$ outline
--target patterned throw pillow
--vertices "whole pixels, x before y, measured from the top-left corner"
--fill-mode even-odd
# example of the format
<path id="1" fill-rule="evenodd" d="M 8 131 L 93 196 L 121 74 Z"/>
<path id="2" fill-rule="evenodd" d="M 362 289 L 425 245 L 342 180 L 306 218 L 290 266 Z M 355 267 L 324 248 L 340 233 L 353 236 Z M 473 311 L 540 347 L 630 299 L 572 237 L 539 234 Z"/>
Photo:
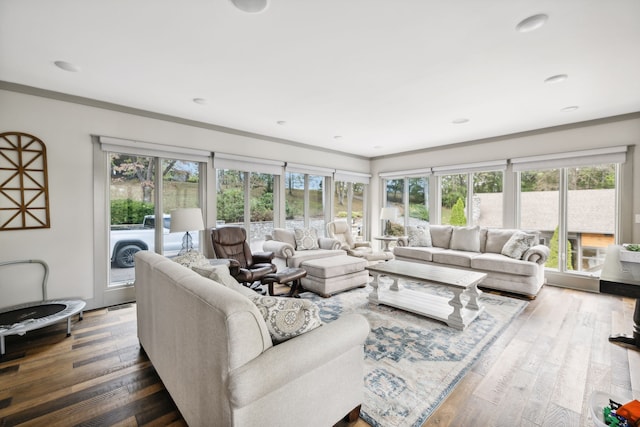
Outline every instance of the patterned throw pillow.
<path id="1" fill-rule="evenodd" d="M 516 231 L 509 239 L 505 244 L 502 249 L 501 254 L 515 259 L 521 259 L 522 255 L 533 245 L 536 239 L 536 235 L 527 233 L 520 231 Z"/>
<path id="2" fill-rule="evenodd" d="M 188 268 L 192 268 L 194 266 L 209 265 L 207 258 L 201 253 L 197 251 L 190 251 L 171 259 L 174 261 Z"/>
<path id="3" fill-rule="evenodd" d="M 318 243 L 318 239 L 316 230 L 312 228 L 307 228 L 303 229 L 295 228 L 294 231 L 296 243 L 296 250 L 311 250 L 319 248 Z"/>
<path id="4" fill-rule="evenodd" d="M 430 231 L 428 227 L 426 228 L 419 226 L 407 226 L 408 246 L 413 247 L 432 247 L 432 243 Z"/>
<path id="5" fill-rule="evenodd" d="M 297 299 L 281 297 L 265 296 L 256 295 L 251 299 L 257 306 L 265 321 L 274 344 L 280 343 L 321 326 L 321 322 L 319 314 L 319 308 L 311 301 L 304 299 Z"/>

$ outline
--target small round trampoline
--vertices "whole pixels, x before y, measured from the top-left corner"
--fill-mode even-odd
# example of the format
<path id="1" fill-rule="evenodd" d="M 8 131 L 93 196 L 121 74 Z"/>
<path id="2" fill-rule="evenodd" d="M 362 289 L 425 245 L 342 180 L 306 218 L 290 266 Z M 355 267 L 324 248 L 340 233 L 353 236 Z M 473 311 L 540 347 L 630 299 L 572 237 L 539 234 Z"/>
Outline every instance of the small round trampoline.
<path id="1" fill-rule="evenodd" d="M 5 336 L 14 335 L 23 335 L 27 332 L 36 329 L 42 328 L 66 319 L 67 321 L 67 336 L 71 336 L 71 316 L 79 313 L 79 320 L 82 320 L 82 311 L 86 304 L 85 301 L 77 299 L 51 300 L 47 300 L 46 285 L 49 270 L 47 265 L 44 261 L 36 260 L 27 260 L 23 261 L 13 261 L 0 263 L 0 267 L 11 264 L 38 263 L 42 265 L 44 269 L 42 287 L 43 301 L 31 302 L 0 309 L 0 358 L 5 354 Z"/>

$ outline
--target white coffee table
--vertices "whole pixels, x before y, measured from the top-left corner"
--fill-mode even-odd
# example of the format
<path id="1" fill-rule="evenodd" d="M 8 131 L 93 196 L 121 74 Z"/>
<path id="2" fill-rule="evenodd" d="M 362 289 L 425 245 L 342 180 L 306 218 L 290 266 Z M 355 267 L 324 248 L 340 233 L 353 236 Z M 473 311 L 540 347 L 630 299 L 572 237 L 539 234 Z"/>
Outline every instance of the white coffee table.
<path id="1" fill-rule="evenodd" d="M 472 322 L 484 309 L 478 298 L 482 293 L 476 286 L 486 277 L 485 273 L 474 272 L 465 270 L 396 260 L 386 262 L 365 267 L 374 278 L 371 284 L 373 289 L 368 298 L 370 302 L 377 304 L 383 304 L 441 321 L 454 328 L 462 330 Z M 397 282 L 401 279 L 420 282 L 427 285 L 432 284 L 446 285 L 453 292 L 453 296 L 449 298 L 434 295 L 401 287 Z M 387 288 L 381 288 L 379 279 L 384 276 L 393 279 L 393 283 Z M 461 298 L 464 294 L 467 298 Z"/>

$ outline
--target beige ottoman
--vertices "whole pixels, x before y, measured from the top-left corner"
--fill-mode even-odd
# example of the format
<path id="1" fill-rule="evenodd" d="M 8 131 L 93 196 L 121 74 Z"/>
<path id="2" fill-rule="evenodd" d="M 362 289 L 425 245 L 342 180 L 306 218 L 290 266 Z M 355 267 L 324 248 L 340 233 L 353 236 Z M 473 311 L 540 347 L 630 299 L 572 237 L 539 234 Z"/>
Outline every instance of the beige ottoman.
<path id="1" fill-rule="evenodd" d="M 325 297 L 329 297 L 333 294 L 353 288 L 365 286 L 368 281 L 368 272 L 364 269 L 367 265 L 367 261 L 361 258 L 344 255 L 345 256 L 335 256 L 304 261 L 300 266 L 307 272 L 307 276 L 301 279 L 301 283 L 304 288 Z"/>

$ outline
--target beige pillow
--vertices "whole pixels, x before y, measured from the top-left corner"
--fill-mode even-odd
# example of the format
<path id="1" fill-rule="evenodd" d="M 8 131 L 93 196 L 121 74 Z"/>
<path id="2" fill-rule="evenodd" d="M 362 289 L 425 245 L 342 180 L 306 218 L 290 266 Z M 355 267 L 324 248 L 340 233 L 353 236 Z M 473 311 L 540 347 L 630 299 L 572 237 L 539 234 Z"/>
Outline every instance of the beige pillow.
<path id="1" fill-rule="evenodd" d="M 429 229 L 433 246 L 436 247 L 448 249 L 450 245 L 451 236 L 453 227 L 450 225 L 430 225 Z"/>
<path id="2" fill-rule="evenodd" d="M 513 234 L 505 244 L 500 254 L 516 259 L 521 259 L 523 254 L 533 245 L 536 239 L 536 235 L 527 233 L 520 231 L 518 231 Z"/>
<path id="3" fill-rule="evenodd" d="M 312 228 L 304 228 L 306 229 L 295 228 L 294 231 L 296 243 L 296 250 L 311 250 L 319 248 L 318 243 L 318 238 L 316 230 Z"/>
<path id="4" fill-rule="evenodd" d="M 450 248 L 451 249 L 473 252 L 480 252 L 480 229 L 478 225 L 473 227 L 454 227 L 452 233 Z"/>
<path id="5" fill-rule="evenodd" d="M 319 314 L 319 308 L 311 301 L 303 299 L 267 296 L 262 296 L 256 295 L 251 299 L 257 306 L 265 321 L 274 344 L 280 343 L 321 326 L 321 322 Z"/>
<path id="6" fill-rule="evenodd" d="M 428 227 L 424 228 L 420 226 L 407 226 L 406 230 L 408 239 L 408 246 L 413 247 L 432 247 L 432 243 L 430 231 Z"/>
<path id="7" fill-rule="evenodd" d="M 178 263 L 188 268 L 192 268 L 194 266 L 209 265 L 208 259 L 201 253 L 197 251 L 189 251 L 182 255 L 172 258 L 173 261 Z"/>

